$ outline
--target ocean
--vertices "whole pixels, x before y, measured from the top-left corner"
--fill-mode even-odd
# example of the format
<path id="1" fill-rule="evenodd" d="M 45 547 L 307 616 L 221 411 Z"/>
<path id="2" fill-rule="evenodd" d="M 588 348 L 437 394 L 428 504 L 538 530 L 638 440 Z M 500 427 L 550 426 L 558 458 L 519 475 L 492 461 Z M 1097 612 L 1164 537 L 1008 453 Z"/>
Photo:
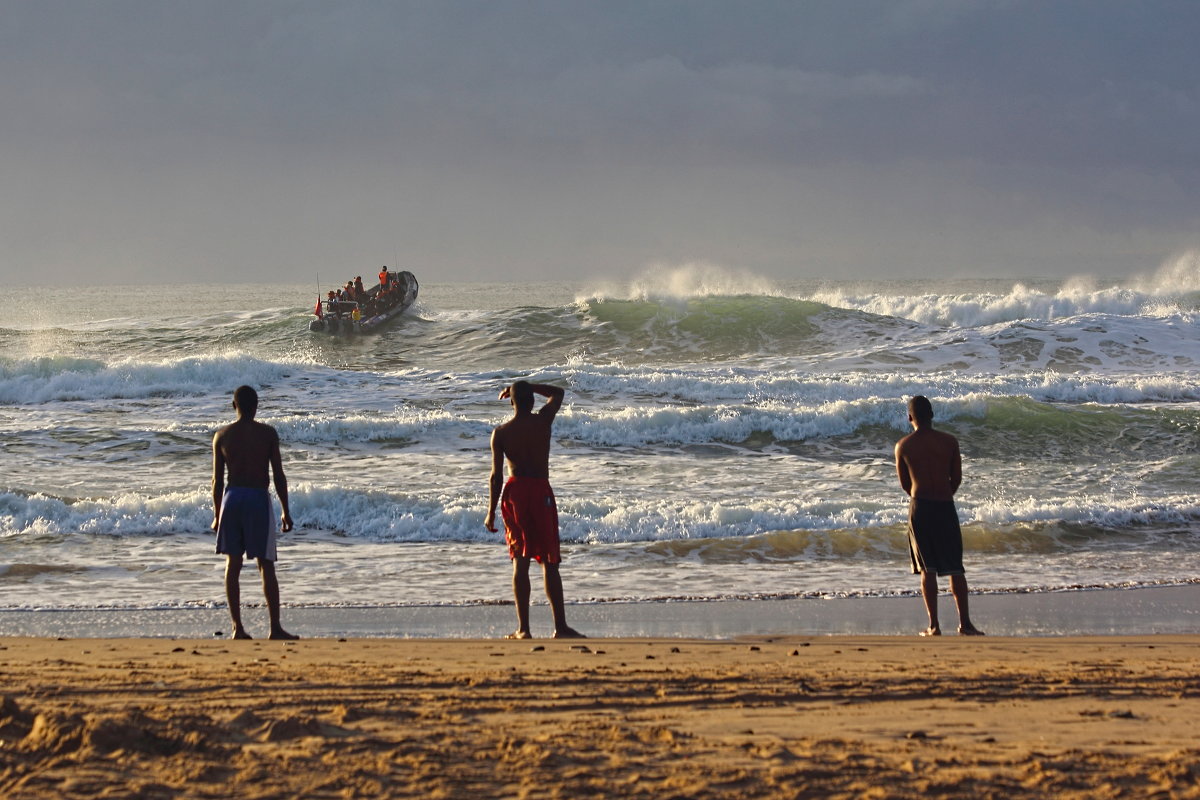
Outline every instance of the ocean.
<path id="1" fill-rule="evenodd" d="M 896 480 L 891 448 L 907 430 L 905 399 L 925 393 L 935 405 L 935 425 L 960 437 L 966 478 L 957 500 L 972 591 L 1005 593 L 1200 583 L 1200 268 L 1193 254 L 1151 275 L 1130 280 L 780 281 L 704 266 L 655 271 L 624 282 L 449 284 L 425 273 L 417 305 L 379 335 L 340 339 L 307 331 L 317 284 L 66 287 L 11 303 L 0 333 L 0 609 L 207 609 L 223 607 L 222 557 L 215 556 L 210 487 L 212 433 L 232 418 L 231 391 L 248 383 L 261 393 L 259 419 L 278 428 L 296 530 L 281 536 L 279 572 L 285 608 L 490 606 L 511 600 L 510 565 L 501 536 L 485 529 L 490 430 L 511 413 L 499 390 L 519 377 L 564 385 L 568 396 L 556 424 L 550 471 L 559 502 L 567 599 L 575 603 L 912 595 L 919 588 L 906 554 L 907 501 Z M 260 601 L 252 570 L 243 579 L 243 601 Z"/>

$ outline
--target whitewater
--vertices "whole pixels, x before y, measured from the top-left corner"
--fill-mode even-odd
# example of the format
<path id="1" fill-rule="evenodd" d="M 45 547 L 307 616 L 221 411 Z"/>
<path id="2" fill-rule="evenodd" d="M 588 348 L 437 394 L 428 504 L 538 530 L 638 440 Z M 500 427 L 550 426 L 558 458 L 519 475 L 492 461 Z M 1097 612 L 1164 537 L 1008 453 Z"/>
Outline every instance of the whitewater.
<path id="1" fill-rule="evenodd" d="M 891 448 L 906 431 L 905 400 L 916 393 L 932 398 L 936 424 L 961 438 L 966 479 L 958 498 L 971 588 L 992 593 L 1200 583 L 1200 258 L 1188 253 L 1154 273 L 1122 280 L 780 281 L 705 265 L 656 268 L 633 280 L 579 284 L 440 284 L 423 275 L 419 303 L 380 335 L 344 339 L 308 332 L 316 285 L 66 287 L 0 324 L 0 609 L 205 608 L 223 606 L 222 559 L 213 553 L 211 486 L 211 434 L 232 418 L 231 391 L 243 383 L 259 389 L 261 419 L 280 431 L 296 530 L 281 538 L 279 570 L 285 606 L 488 605 L 510 599 L 509 564 L 503 542 L 484 528 L 490 430 L 510 412 L 497 395 L 511 380 L 527 378 L 568 388 L 550 460 L 564 540 L 564 580 L 570 601 L 883 596 L 913 593 L 905 532 L 907 501 L 896 480 Z"/>

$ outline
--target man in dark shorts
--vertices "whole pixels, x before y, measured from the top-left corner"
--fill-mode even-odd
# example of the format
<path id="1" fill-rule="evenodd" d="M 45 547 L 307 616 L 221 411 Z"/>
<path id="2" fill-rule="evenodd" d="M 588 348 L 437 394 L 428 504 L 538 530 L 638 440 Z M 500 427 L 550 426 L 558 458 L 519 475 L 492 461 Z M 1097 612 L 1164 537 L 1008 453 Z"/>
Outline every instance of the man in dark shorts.
<path id="1" fill-rule="evenodd" d="M 922 594 L 929 619 L 929 626 L 921 636 L 941 636 L 938 614 L 938 576 L 948 576 L 959 617 L 959 634 L 964 635 L 983 635 L 970 621 L 968 607 L 968 589 L 962 562 L 962 538 L 953 498 L 962 481 L 961 458 L 958 441 L 954 436 L 934 429 L 932 406 L 926 397 L 917 395 L 908 403 L 908 419 L 915 431 L 899 441 L 895 448 L 896 469 L 902 488 L 910 496 L 909 525 L 909 541 L 913 572 L 922 575 Z"/>
<path id="2" fill-rule="evenodd" d="M 551 605 L 555 638 L 582 638 L 581 634 L 566 625 L 562 583 L 559 570 L 560 554 L 556 503 L 548 478 L 548 463 L 553 419 L 561 407 L 565 391 L 558 387 L 519 381 L 500 392 L 499 399 L 510 399 L 515 415 L 494 430 L 491 439 L 492 467 L 489 482 L 489 504 L 485 524 L 489 531 L 496 532 L 495 519 L 497 500 L 500 505 L 510 557 L 514 562 L 513 585 L 518 622 L 517 631 L 505 638 L 532 639 L 529 624 L 530 585 L 529 570 L 531 559 L 536 559 L 542 566 L 546 593 Z M 533 410 L 535 393 L 549 399 L 535 414 Z M 509 476 L 507 483 L 503 482 L 504 461 L 507 460 Z"/>
<path id="3" fill-rule="evenodd" d="M 245 554 L 257 560 L 269 613 L 271 639 L 299 639 L 283 629 L 280 623 L 279 587 L 275 570 L 276 550 L 274 519 L 268 489 L 268 467 L 273 475 L 275 488 L 282 510 L 280 525 L 283 532 L 291 531 L 293 524 L 289 509 L 286 479 L 282 467 L 278 435 L 273 427 L 254 421 L 258 403 L 257 393 L 250 386 L 240 386 L 234 392 L 233 406 L 237 413 L 237 421 L 218 430 L 213 439 L 213 489 L 214 519 L 211 527 L 217 532 L 216 553 L 226 554 L 225 588 L 236 639 L 251 639 L 243 626 L 240 611 L 240 574 Z M 228 470 L 228 488 L 224 479 Z"/>

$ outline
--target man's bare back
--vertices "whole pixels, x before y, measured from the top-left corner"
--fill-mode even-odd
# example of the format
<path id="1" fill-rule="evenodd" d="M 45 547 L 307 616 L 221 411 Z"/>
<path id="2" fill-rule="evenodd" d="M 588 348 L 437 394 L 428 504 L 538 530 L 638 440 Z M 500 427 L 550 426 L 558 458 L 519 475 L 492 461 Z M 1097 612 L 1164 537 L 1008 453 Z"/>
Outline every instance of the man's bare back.
<path id="1" fill-rule="evenodd" d="M 494 430 L 493 443 L 505 457 L 509 474 L 516 477 L 548 478 L 553 414 L 545 414 L 540 412 L 516 417 L 500 425 Z"/>
<path id="2" fill-rule="evenodd" d="M 266 494 L 272 475 L 278 500 L 281 506 L 280 529 L 286 533 L 294 528 L 289 506 L 287 480 L 283 471 L 278 434 L 273 427 L 254 421 L 259 398 L 252 387 L 240 386 L 234 393 L 233 406 L 239 416 L 236 421 L 219 429 L 213 437 L 213 473 L 212 482 L 214 515 L 212 527 L 217 533 L 217 552 L 226 554 L 225 588 L 236 640 L 250 638 L 242 624 L 240 609 L 240 572 L 245 554 L 250 553 L 257 561 L 262 578 L 270 622 L 270 639 L 297 639 L 281 627 L 279 590 L 274 561 L 273 531 L 263 527 L 261 521 L 248 525 L 246 519 L 254 519 L 258 501 L 246 498 L 247 490 L 261 490 L 262 509 L 270 514 L 270 501 Z M 227 509 L 226 474 L 233 511 Z"/>
<path id="3" fill-rule="evenodd" d="M 953 435 L 927 427 L 922 427 L 898 441 L 895 450 L 897 473 L 903 489 L 911 497 L 928 500 L 945 501 L 952 500 L 962 481 L 961 458 L 958 441 Z"/>
<path id="4" fill-rule="evenodd" d="M 243 418 L 218 430 L 214 437 L 214 449 L 220 453 L 228 473 L 228 485 L 241 487 L 267 489 L 270 481 L 268 469 L 279 455 L 279 441 L 277 433 L 273 427 L 253 420 Z"/>

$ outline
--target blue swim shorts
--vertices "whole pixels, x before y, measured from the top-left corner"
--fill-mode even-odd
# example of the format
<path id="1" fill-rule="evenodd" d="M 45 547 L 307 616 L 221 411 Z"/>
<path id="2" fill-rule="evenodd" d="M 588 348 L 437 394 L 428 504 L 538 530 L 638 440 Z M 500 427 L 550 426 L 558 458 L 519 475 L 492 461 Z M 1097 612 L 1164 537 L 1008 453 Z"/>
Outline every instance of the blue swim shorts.
<path id="1" fill-rule="evenodd" d="M 227 487 L 223 495 L 217 533 L 216 553 L 222 554 L 245 556 L 273 562 L 277 560 L 275 518 L 268 490 L 243 487 Z"/>

